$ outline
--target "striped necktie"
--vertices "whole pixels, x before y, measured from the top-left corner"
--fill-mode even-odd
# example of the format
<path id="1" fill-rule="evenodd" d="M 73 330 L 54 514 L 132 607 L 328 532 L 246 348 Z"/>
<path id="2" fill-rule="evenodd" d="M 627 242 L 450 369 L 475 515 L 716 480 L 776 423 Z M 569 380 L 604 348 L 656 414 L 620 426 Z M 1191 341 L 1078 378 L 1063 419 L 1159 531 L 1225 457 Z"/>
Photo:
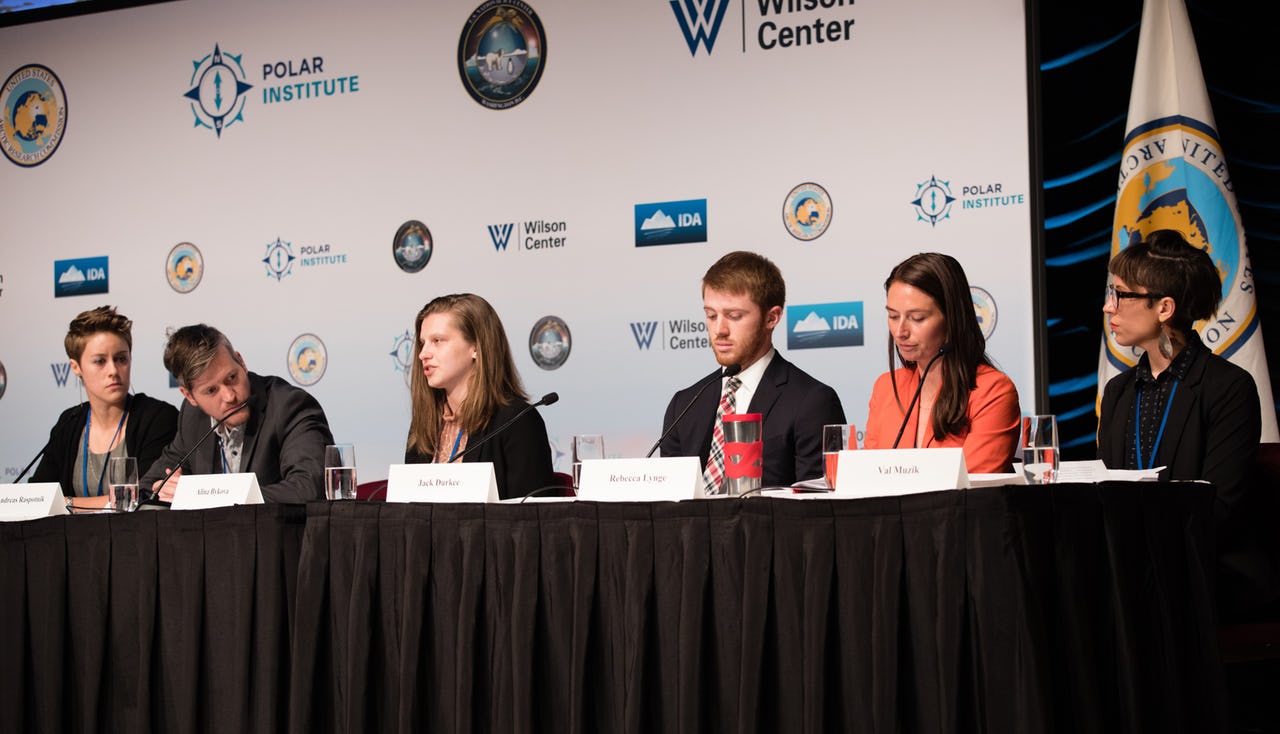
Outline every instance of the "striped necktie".
<path id="1" fill-rule="evenodd" d="M 737 376 L 729 378 L 725 385 L 715 419 L 711 448 L 704 475 L 704 486 L 706 495 L 722 494 L 721 486 L 725 473 L 725 435 L 723 427 L 723 415 L 734 414 L 736 410 L 735 394 L 742 383 Z"/>

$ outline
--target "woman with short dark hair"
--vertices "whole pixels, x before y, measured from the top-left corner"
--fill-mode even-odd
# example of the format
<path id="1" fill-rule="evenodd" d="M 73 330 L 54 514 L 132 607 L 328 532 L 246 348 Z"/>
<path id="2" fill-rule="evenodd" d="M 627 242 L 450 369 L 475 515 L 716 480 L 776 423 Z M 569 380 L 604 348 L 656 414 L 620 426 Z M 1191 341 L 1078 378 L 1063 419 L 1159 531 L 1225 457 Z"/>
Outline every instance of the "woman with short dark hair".
<path id="1" fill-rule="evenodd" d="M 1192 324 L 1213 315 L 1222 297 L 1221 275 L 1207 253 L 1189 244 L 1176 230 L 1158 230 L 1115 255 L 1108 265 L 1110 276 L 1103 309 L 1117 345 L 1145 350 L 1135 366 L 1108 381 L 1101 400 L 1097 455 L 1112 469 L 1147 469 L 1167 467 L 1161 478 L 1211 481 L 1217 486 L 1218 502 L 1233 506 L 1253 464 L 1261 433 L 1260 405 L 1255 382 L 1248 372 L 1217 355 L 1202 343 Z"/>
<path id="2" fill-rule="evenodd" d="M 73 372 L 83 385 L 87 400 L 63 412 L 52 430 L 41 461 L 31 478 L 30 482 L 59 482 L 65 496 L 76 498 L 76 507 L 102 507 L 107 502 L 106 466 L 110 457 L 136 457 L 140 473 L 144 472 L 161 454 L 176 432 L 177 409 L 170 404 L 141 394 L 130 395 L 132 322 L 112 307 L 103 306 L 82 313 L 70 322 L 64 345 Z"/>

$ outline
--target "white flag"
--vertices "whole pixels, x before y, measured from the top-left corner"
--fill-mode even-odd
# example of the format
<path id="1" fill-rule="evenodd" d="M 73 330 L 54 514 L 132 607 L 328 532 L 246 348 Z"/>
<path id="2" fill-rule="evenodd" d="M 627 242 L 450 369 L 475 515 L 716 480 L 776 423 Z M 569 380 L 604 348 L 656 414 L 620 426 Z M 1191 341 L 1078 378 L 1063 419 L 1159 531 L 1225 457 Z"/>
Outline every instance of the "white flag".
<path id="1" fill-rule="evenodd" d="M 1223 299 L 1216 314 L 1194 326 L 1209 349 L 1250 371 L 1257 384 L 1261 406 L 1263 442 L 1280 441 L 1243 227 L 1215 125 L 1184 0 L 1145 0 L 1118 186 L 1111 252 L 1112 256 L 1156 229 L 1179 230 L 1191 244 L 1207 250 L 1223 278 Z M 1116 344 L 1106 327 L 1106 314 L 1102 314 L 1104 339 L 1099 361 L 1099 399 L 1108 380 L 1136 363 L 1141 351 Z"/>

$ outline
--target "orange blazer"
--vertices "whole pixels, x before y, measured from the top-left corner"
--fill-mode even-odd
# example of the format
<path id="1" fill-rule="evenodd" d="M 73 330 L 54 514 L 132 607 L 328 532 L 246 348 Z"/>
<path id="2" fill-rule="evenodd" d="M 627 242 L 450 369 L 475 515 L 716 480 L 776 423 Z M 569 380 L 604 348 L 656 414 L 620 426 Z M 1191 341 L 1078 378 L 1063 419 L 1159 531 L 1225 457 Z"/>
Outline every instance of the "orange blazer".
<path id="1" fill-rule="evenodd" d="M 931 430 L 927 432 L 924 448 L 963 447 L 967 470 L 971 473 L 1001 473 L 1010 472 L 1019 437 L 1021 417 L 1018 394 L 1013 383 L 1006 375 L 987 365 L 979 365 L 976 376 L 976 386 L 970 393 L 968 405 L 969 426 L 958 434 L 945 436 L 942 440 L 935 440 Z M 901 368 L 881 375 L 875 383 L 869 405 L 868 422 L 865 428 L 864 448 L 891 448 L 904 418 L 904 410 L 918 384 L 915 368 Z M 904 448 L 914 447 L 918 424 L 918 403 L 907 422 L 899 447 Z M 890 379 L 896 380 L 903 405 L 898 406 Z"/>

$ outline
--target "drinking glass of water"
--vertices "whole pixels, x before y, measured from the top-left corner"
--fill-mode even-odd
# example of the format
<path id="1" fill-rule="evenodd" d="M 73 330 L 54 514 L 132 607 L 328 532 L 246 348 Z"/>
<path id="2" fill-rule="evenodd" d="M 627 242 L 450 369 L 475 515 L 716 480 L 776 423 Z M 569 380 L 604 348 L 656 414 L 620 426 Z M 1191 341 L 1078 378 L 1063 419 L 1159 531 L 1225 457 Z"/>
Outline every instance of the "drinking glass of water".
<path id="1" fill-rule="evenodd" d="M 356 499 L 356 467 L 353 444 L 347 443 L 325 446 L 325 477 L 326 497 L 330 500 L 345 500 Z"/>
<path id="2" fill-rule="evenodd" d="M 834 490 L 836 486 L 838 457 L 841 451 L 858 449 L 856 427 L 852 424 L 829 424 L 823 426 L 822 443 L 824 463 L 824 477 L 830 490 Z"/>
<path id="3" fill-rule="evenodd" d="M 136 457 L 109 457 L 107 469 L 108 499 L 107 507 L 118 512 L 131 512 L 137 509 L 138 503 L 138 475 Z"/>
<path id="4" fill-rule="evenodd" d="M 581 470 L 581 462 L 585 460 L 596 460 L 605 458 L 604 440 L 602 435 L 596 434 L 579 434 L 572 437 L 572 471 L 574 486 L 579 486 L 579 482 Z"/>
<path id="5" fill-rule="evenodd" d="M 1023 417 L 1021 447 L 1023 454 L 1023 471 L 1028 484 L 1043 484 L 1056 482 L 1059 468 L 1058 437 L 1055 415 L 1036 415 Z"/>

